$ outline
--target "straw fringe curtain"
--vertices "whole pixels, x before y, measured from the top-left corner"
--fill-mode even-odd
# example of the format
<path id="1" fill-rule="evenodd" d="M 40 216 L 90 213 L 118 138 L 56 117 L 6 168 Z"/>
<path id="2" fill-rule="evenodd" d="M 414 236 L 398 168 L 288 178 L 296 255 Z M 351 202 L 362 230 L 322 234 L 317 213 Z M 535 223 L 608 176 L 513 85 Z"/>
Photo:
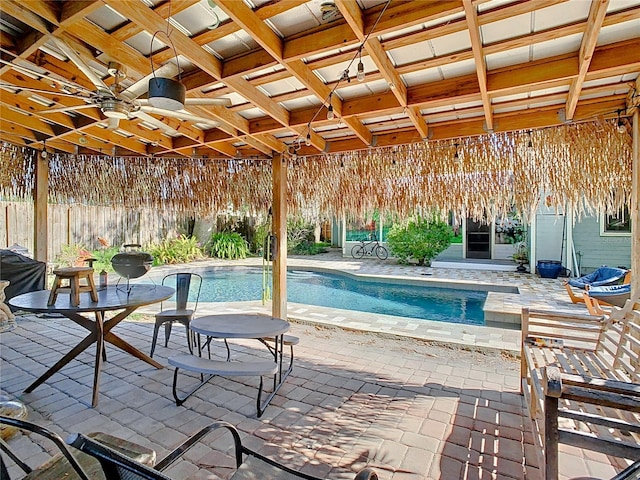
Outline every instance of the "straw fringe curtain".
<path id="1" fill-rule="evenodd" d="M 541 199 L 549 207 L 561 212 L 571 206 L 575 219 L 601 210 L 615 211 L 631 200 L 631 137 L 628 132 L 619 133 L 614 122 L 599 121 L 564 126 L 528 132 L 499 133 L 478 137 L 404 145 L 339 154 L 299 158 L 291 162 L 289 181 L 291 209 L 300 210 L 307 205 L 314 205 L 319 211 L 339 215 L 346 214 L 361 218 L 376 209 L 405 216 L 416 212 L 444 214 L 452 211 L 459 219 L 467 215 L 477 220 L 485 218 L 504 217 L 515 208 L 526 218 L 534 214 Z"/>
<path id="2" fill-rule="evenodd" d="M 289 160 L 288 181 L 288 207 L 290 212 L 318 218 L 345 214 L 361 218 L 375 209 L 400 215 L 453 212 L 459 219 L 467 215 L 477 220 L 505 216 L 515 208 L 526 218 L 535 212 L 540 201 L 561 212 L 571 206 L 575 219 L 601 210 L 613 212 L 631 200 L 631 135 L 617 132 L 615 122 L 597 121 L 532 131 L 500 133 L 475 137 L 372 149 L 345 153 L 301 157 Z M 250 213 L 266 212 L 271 204 L 271 163 L 263 160 L 120 157 L 77 155 L 53 155 L 50 161 L 50 201 L 58 203 L 80 203 L 92 205 L 120 205 L 131 208 L 145 207 L 204 215 L 248 209 Z M 34 150 L 5 144 L 1 150 L 0 193 L 3 197 L 31 198 Z"/>

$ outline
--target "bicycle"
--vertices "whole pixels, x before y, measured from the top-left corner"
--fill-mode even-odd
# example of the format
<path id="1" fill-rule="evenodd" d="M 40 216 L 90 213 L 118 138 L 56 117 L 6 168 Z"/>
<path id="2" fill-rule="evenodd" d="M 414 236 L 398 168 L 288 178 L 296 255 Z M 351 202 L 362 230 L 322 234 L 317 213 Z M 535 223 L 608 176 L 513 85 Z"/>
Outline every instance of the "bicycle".
<path id="1" fill-rule="evenodd" d="M 377 239 L 376 235 L 371 235 L 369 241 L 360 240 L 359 244 L 353 246 L 351 250 L 351 254 L 353 258 L 358 259 L 362 259 L 365 255 L 372 256 L 375 252 L 375 254 L 380 260 L 384 260 L 388 258 L 388 252 L 386 248 L 380 244 Z"/>

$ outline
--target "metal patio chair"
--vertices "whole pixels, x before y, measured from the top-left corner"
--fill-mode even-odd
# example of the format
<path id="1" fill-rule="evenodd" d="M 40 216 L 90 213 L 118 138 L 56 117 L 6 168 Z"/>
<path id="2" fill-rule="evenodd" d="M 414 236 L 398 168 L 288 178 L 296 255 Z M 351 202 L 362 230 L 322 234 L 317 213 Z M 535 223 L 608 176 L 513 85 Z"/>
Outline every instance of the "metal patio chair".
<path id="1" fill-rule="evenodd" d="M 175 284 L 176 291 L 175 298 L 175 305 L 171 304 L 171 308 L 164 309 L 168 302 L 161 303 L 161 311 L 156 314 L 150 357 L 153 357 L 157 341 L 158 334 L 160 326 L 164 325 L 165 329 L 165 347 L 167 347 L 170 336 L 173 323 L 177 322 L 185 326 L 189 351 L 193 354 L 193 335 L 189 328 L 189 325 L 196 311 L 202 284 L 202 276 L 196 273 L 184 272 L 167 274 L 162 281 L 162 285 Z M 192 282 L 194 293 L 190 299 L 190 294 L 192 289 Z"/>
<path id="2" fill-rule="evenodd" d="M 4 427 L 3 436 L 0 440 L 0 480 L 11 480 L 9 473 L 11 463 L 7 463 L 10 459 L 22 472 L 19 477 L 23 480 L 99 480 L 105 478 L 100 463 L 93 457 L 73 449 L 69 449 L 61 437 L 48 429 L 30 422 L 12 417 L 0 416 L 0 424 Z M 58 453 L 42 464 L 35 466 L 29 464 L 25 458 L 27 454 L 32 458 L 34 451 L 26 448 L 23 439 L 17 439 L 14 446 L 9 445 L 9 437 L 14 435 L 12 430 L 9 436 L 7 429 L 15 430 L 15 432 L 34 434 L 47 439 L 57 447 Z M 90 433 L 89 437 L 106 445 L 118 452 L 147 465 L 155 464 L 156 455 L 154 451 L 123 439 L 104 433 Z M 33 441 L 47 448 L 49 442 L 37 438 Z"/>
<path id="3" fill-rule="evenodd" d="M 233 436 L 236 472 L 230 478 L 234 480 L 256 480 L 260 479 L 279 480 L 293 480 L 297 479 L 318 480 L 322 479 L 289 468 L 242 445 L 239 433 L 231 424 L 224 422 L 216 422 L 198 431 L 151 468 L 133 460 L 98 442 L 81 434 L 74 434 L 67 439 L 67 443 L 80 450 L 95 457 L 100 461 L 106 478 L 110 480 L 173 480 L 162 472 L 171 465 L 208 433 L 219 428 L 226 428 Z M 378 480 L 377 474 L 371 469 L 366 468 L 355 474 L 354 480 Z"/>

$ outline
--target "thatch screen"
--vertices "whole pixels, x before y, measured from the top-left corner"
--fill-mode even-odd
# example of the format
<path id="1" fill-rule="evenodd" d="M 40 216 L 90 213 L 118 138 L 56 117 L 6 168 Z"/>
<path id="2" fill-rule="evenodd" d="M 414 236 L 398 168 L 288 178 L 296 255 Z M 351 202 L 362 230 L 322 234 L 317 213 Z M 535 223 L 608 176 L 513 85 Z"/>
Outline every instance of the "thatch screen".
<path id="1" fill-rule="evenodd" d="M 548 206 L 562 210 L 568 205 L 577 216 L 598 211 L 615 211 L 630 200 L 631 188 L 631 135 L 617 130 L 615 122 L 597 121 L 532 131 L 489 134 L 483 136 L 288 159 L 288 208 L 293 213 L 313 212 L 322 217 L 345 214 L 360 216 L 375 209 L 404 216 L 414 212 L 453 212 L 458 216 L 466 214 L 478 219 L 504 216 L 515 207 L 524 217 L 533 213 L 542 198 Z M 265 160 L 236 159 L 119 157 L 59 154 L 50 159 L 50 198 L 52 202 L 94 205 L 120 205 L 131 208 L 148 207 L 207 215 L 231 209 L 265 213 L 271 204 L 271 163 Z M 1 153 L 0 194 L 6 199 L 11 197 L 30 198 L 33 184 L 33 150 L 4 144 Z"/>

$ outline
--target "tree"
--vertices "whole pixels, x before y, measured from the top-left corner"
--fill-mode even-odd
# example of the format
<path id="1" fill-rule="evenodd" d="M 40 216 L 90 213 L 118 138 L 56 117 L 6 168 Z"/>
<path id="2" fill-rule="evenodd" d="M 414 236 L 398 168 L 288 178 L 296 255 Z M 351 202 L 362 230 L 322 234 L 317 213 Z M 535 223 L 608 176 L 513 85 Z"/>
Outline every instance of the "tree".
<path id="1" fill-rule="evenodd" d="M 390 249 L 393 256 L 397 257 L 400 263 L 408 263 L 410 258 L 415 259 L 419 265 L 423 265 L 430 266 L 431 260 L 444 250 L 450 245 L 452 232 L 451 227 L 446 223 L 439 220 L 430 220 L 419 217 L 409 220 L 404 224 L 397 224 L 392 227 L 387 236 L 387 241 Z"/>

